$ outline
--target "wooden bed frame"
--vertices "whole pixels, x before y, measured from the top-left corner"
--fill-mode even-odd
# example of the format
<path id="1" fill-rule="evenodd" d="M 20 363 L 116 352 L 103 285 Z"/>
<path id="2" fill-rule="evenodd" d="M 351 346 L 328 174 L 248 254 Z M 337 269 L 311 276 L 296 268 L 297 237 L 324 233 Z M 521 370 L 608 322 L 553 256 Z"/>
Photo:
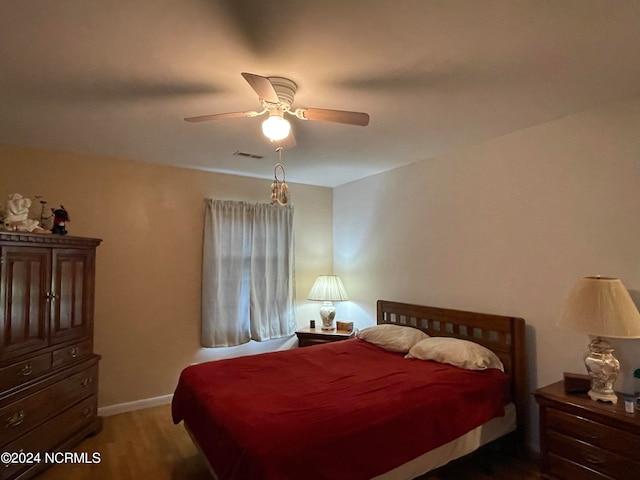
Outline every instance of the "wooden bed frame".
<path id="1" fill-rule="evenodd" d="M 377 324 L 392 324 L 416 328 L 432 336 L 446 336 L 469 340 L 487 347 L 498 355 L 511 379 L 511 388 L 512 400 L 516 407 L 516 429 L 502 439 L 510 439 L 509 447 L 515 447 L 516 451 L 521 453 L 525 451 L 524 447 L 527 394 L 525 350 L 525 324 L 522 318 L 511 317 L 418 305 L 381 300 L 377 300 Z M 183 424 L 198 449 L 206 460 L 196 439 L 185 421 Z M 218 478 L 207 460 L 213 479 Z"/>
<path id="2" fill-rule="evenodd" d="M 402 303 L 383 300 L 377 300 L 377 324 L 393 324 L 417 328 L 431 336 L 446 336 L 469 340 L 484 346 L 496 353 L 505 367 L 505 371 L 511 378 L 511 388 L 512 400 L 516 407 L 517 428 L 515 433 L 518 449 L 522 451 L 524 447 L 527 404 L 526 358 L 525 351 L 525 324 L 523 318 L 511 317 Z"/>

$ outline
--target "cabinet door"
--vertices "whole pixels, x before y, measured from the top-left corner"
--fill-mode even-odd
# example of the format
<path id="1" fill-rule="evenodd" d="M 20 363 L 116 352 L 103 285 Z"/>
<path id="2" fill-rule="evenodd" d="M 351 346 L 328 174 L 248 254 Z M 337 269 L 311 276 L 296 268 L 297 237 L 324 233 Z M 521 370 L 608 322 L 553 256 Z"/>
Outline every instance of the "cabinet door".
<path id="1" fill-rule="evenodd" d="M 1 246 L 1 279 L 0 300 L 1 316 L 4 321 L 2 330 L 0 334 L 0 359 L 12 358 L 47 346 L 48 342 L 49 309 L 48 298 L 50 283 L 50 270 L 51 258 L 50 249 L 44 248 L 28 248 L 13 246 Z"/>
<path id="2" fill-rule="evenodd" d="M 51 303 L 51 325 L 50 336 L 52 344 L 89 336 L 91 331 L 93 319 L 93 306 L 92 302 L 94 289 L 93 278 L 95 266 L 95 254 L 94 250 L 74 249 L 54 249 L 52 263 L 52 289 L 53 297 Z"/>

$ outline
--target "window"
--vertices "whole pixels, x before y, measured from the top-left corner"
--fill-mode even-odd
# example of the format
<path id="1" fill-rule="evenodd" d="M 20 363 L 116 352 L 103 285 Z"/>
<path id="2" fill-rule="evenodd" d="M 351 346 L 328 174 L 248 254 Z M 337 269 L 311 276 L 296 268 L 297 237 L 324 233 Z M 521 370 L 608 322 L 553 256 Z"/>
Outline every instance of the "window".
<path id="1" fill-rule="evenodd" d="M 206 199 L 205 224 L 203 250 L 202 301 L 202 345 L 206 347 L 219 347 L 239 345 L 254 340 L 261 341 L 293 335 L 296 328 L 294 300 L 295 296 L 293 216 L 293 207 Z"/>

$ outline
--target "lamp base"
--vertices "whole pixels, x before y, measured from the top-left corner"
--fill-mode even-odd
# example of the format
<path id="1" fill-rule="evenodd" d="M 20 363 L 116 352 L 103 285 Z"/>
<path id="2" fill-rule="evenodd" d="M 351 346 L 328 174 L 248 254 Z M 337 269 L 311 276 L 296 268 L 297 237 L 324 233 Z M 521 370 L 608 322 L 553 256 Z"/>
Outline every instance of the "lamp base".
<path id="1" fill-rule="evenodd" d="M 607 394 L 598 392 L 591 390 L 589 390 L 588 394 L 591 399 L 595 401 L 610 402 L 614 404 L 616 404 L 618 400 L 618 398 L 616 394 L 615 393 L 611 394 Z"/>
<path id="2" fill-rule="evenodd" d="M 588 393 L 592 400 L 599 400 L 605 402 L 617 403 L 618 398 L 613 389 L 613 386 L 618 376 L 620 369 L 619 362 L 613 355 L 613 348 L 611 344 L 600 337 L 596 337 L 591 342 L 589 346 L 590 351 L 585 360 L 585 364 L 591 380 L 591 388 Z"/>
<path id="3" fill-rule="evenodd" d="M 321 330 L 334 330 L 334 320 L 336 312 L 333 302 L 329 301 L 325 301 L 320 308 L 320 315 L 322 322 Z"/>

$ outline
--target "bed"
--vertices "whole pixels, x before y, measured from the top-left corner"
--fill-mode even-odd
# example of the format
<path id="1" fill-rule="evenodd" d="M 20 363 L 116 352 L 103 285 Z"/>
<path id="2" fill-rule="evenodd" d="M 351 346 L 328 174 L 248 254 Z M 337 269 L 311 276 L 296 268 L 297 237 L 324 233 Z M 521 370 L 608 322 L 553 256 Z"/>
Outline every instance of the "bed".
<path id="1" fill-rule="evenodd" d="M 405 352 L 393 351 L 361 338 L 357 338 L 316 346 L 205 363 L 188 367 L 182 372 L 172 402 L 173 423 L 182 422 L 211 467 L 213 475 L 221 480 L 349 479 L 410 480 L 471 452 L 486 444 L 507 436 L 517 444 L 522 444 L 526 395 L 524 344 L 524 321 L 518 318 L 423 306 L 380 300 L 377 304 L 377 325 L 405 332 L 421 331 L 432 337 L 456 338 L 471 341 L 494 352 L 504 367 L 504 373 L 496 368 L 470 370 L 444 363 L 405 357 Z"/>

